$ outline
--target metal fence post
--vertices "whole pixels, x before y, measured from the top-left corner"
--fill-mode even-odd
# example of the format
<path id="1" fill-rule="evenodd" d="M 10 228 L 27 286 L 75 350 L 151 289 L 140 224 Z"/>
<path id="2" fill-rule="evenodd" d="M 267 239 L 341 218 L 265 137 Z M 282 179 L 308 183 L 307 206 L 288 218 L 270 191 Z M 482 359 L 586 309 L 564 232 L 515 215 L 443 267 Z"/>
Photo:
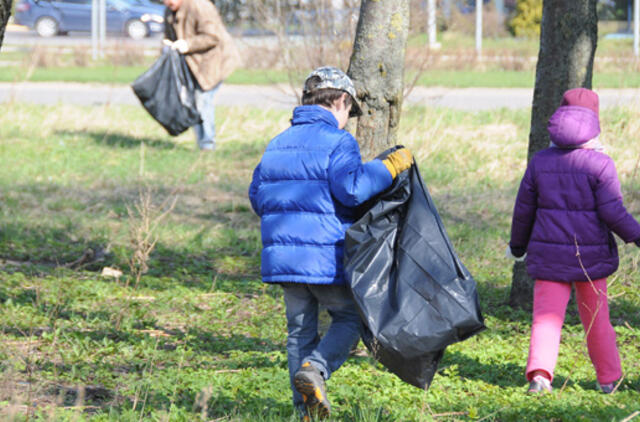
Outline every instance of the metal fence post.
<path id="1" fill-rule="evenodd" d="M 104 50 L 106 42 L 106 0 L 92 0 L 91 15 L 91 35 L 92 55 L 93 61 L 104 56 Z"/>
<path id="2" fill-rule="evenodd" d="M 436 29 L 436 0 L 429 0 L 428 3 L 428 11 L 427 9 L 428 15 L 428 44 L 430 49 L 437 48 Z"/>
<path id="3" fill-rule="evenodd" d="M 476 0 L 476 31 L 475 35 L 476 41 L 476 52 L 479 57 L 481 55 L 482 45 L 482 27 L 483 23 L 482 22 L 483 0 Z"/>
<path id="4" fill-rule="evenodd" d="M 640 57 L 640 0 L 635 0 L 634 5 L 634 54 L 636 57 Z"/>
<path id="5" fill-rule="evenodd" d="M 99 29 L 100 47 L 100 56 L 104 58 L 104 52 L 106 45 L 106 0 L 99 0 L 99 25 L 100 31 Z"/>

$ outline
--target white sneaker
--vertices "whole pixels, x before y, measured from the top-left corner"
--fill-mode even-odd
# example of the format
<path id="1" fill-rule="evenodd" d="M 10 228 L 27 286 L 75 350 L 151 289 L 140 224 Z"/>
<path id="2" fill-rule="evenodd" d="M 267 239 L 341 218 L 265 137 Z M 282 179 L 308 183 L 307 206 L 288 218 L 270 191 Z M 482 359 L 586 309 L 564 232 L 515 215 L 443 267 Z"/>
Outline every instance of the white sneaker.
<path id="1" fill-rule="evenodd" d="M 550 380 L 545 377 L 541 375 L 536 375 L 530 383 L 527 393 L 534 394 L 544 393 L 553 391 Z"/>

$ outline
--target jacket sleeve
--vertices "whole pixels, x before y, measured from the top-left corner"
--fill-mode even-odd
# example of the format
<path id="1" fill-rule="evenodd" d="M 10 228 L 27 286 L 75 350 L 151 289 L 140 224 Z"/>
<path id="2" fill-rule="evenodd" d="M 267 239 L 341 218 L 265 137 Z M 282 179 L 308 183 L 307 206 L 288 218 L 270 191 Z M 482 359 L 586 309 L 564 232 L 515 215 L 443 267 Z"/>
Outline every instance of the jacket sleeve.
<path id="1" fill-rule="evenodd" d="M 596 180 L 595 195 L 597 211 L 599 218 L 604 221 L 608 228 L 619 236 L 626 242 L 632 242 L 640 239 L 640 225 L 626 209 L 623 204 L 623 199 L 615 165 L 612 159 L 608 158 L 602 170 Z"/>
<path id="2" fill-rule="evenodd" d="M 217 22 L 222 25 L 219 15 L 212 2 L 206 0 L 204 1 L 193 1 L 194 7 L 195 35 L 186 38 L 189 49 L 187 54 L 203 52 L 215 47 L 219 44 L 220 40 L 216 32 L 218 27 Z"/>
<path id="3" fill-rule="evenodd" d="M 354 207 L 364 202 L 390 186 L 393 180 L 390 173 L 382 162 L 376 159 L 363 164 L 361 158 L 359 147 L 352 135 L 347 133 L 333 152 L 330 159 L 329 172 L 329 184 L 332 195 L 342 204 L 349 207 Z"/>
<path id="4" fill-rule="evenodd" d="M 262 216 L 262 211 L 257 198 L 260 185 L 260 170 L 261 164 L 257 164 L 259 165 L 254 169 L 252 180 L 249 188 L 249 192 L 248 192 L 251 205 L 254 211 L 258 216 Z"/>
<path id="5" fill-rule="evenodd" d="M 512 220 L 510 246 L 514 255 L 520 256 L 526 251 L 535 219 L 537 208 L 537 191 L 534 178 L 533 160 L 527 168 L 519 188 L 514 208 Z"/>

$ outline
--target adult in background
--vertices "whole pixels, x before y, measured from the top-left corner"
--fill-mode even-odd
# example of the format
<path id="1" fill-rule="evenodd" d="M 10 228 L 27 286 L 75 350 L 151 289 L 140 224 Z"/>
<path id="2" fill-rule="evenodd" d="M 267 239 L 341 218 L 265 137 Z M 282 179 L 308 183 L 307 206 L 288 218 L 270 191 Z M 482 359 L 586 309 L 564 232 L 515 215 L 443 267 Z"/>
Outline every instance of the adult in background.
<path id="1" fill-rule="evenodd" d="M 201 115 L 202 122 L 194 126 L 199 149 L 213 151 L 215 148 L 215 115 L 213 99 L 223 80 L 229 76 L 240 62 L 240 56 L 231 36 L 227 31 L 215 6 L 210 0 L 163 0 L 166 7 L 165 14 L 165 38 L 164 43 L 184 55 L 187 64 L 196 82 L 196 106 Z"/>

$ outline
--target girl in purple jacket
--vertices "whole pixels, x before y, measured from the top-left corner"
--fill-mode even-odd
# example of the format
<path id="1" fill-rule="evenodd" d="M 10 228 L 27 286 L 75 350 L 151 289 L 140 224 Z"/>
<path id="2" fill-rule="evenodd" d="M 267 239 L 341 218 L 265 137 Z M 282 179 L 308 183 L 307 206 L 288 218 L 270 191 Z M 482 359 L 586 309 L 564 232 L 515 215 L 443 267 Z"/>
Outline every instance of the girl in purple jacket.
<path id="1" fill-rule="evenodd" d="M 575 285 L 579 313 L 586 335 L 588 349 L 601 390 L 606 393 L 613 393 L 622 374 L 615 333 L 609 319 L 606 278 L 616 271 L 619 262 L 617 248 L 612 231 L 626 242 L 635 242 L 640 245 L 640 225 L 625 209 L 616 170 L 612 159 L 603 153 L 598 138 L 600 132 L 598 96 L 592 90 L 577 88 L 565 92 L 562 103 L 547 123 L 552 146 L 535 155 L 529 163 L 519 189 L 514 209 L 510 243 L 506 253 L 517 260 L 526 260 L 528 274 L 535 279 L 531 340 L 526 373 L 530 393 L 550 391 L 557 358 L 562 326 L 571 292 L 571 284 Z"/>

